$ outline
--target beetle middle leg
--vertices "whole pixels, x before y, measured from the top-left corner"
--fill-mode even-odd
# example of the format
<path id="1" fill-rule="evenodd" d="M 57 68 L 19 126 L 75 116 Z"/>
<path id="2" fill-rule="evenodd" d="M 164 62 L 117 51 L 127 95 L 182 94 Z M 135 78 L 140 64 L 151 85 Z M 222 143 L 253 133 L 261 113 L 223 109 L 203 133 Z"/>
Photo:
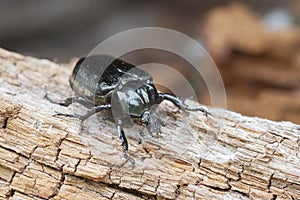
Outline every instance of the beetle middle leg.
<path id="1" fill-rule="evenodd" d="M 161 101 L 166 100 L 170 101 L 179 108 L 183 110 L 194 111 L 200 111 L 202 112 L 207 116 L 208 113 L 207 110 L 202 107 L 200 107 L 192 108 L 187 105 L 180 99 L 177 96 L 170 94 L 159 93 L 159 97 L 161 98 Z"/>
<path id="2" fill-rule="evenodd" d="M 90 117 L 90 116 L 99 112 L 102 110 L 111 108 L 111 105 L 110 104 L 106 104 L 104 105 L 96 106 L 88 110 L 86 114 L 82 116 L 81 115 L 79 119 L 81 119 L 83 121 Z"/>
<path id="3" fill-rule="evenodd" d="M 123 155 L 126 160 L 131 162 L 132 164 L 133 166 L 135 162 L 131 157 L 127 155 L 128 145 L 128 143 L 122 126 L 122 121 L 120 120 L 118 120 L 117 125 L 117 130 L 119 137 L 121 140 L 123 148 Z"/>
<path id="4" fill-rule="evenodd" d="M 102 105 L 96 106 L 90 109 L 86 112 L 87 113 L 81 116 L 79 115 L 80 116 L 70 114 L 58 113 L 55 115 L 70 117 L 72 117 L 80 119 L 83 121 L 85 120 L 94 114 L 95 114 L 105 109 L 107 109 L 111 108 L 111 105 L 109 104 L 104 104 L 106 105 Z"/>
<path id="5" fill-rule="evenodd" d="M 78 96 L 73 97 L 70 97 L 66 99 L 62 102 L 56 102 L 49 98 L 47 93 L 44 97 L 45 98 L 52 103 L 57 104 L 61 106 L 65 106 L 66 107 L 76 102 L 79 103 L 87 108 L 91 108 L 95 105 L 93 103 L 81 97 L 76 97 Z"/>

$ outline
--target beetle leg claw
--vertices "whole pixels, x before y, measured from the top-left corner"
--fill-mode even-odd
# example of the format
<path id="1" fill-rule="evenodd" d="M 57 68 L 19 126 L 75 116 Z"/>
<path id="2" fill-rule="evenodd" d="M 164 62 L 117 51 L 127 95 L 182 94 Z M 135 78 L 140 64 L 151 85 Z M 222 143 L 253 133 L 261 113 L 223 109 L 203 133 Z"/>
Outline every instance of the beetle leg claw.
<path id="1" fill-rule="evenodd" d="M 127 162 L 128 160 L 132 165 L 133 167 L 135 164 L 135 160 L 129 156 L 127 155 L 127 151 L 125 150 L 123 150 L 123 155 Z"/>

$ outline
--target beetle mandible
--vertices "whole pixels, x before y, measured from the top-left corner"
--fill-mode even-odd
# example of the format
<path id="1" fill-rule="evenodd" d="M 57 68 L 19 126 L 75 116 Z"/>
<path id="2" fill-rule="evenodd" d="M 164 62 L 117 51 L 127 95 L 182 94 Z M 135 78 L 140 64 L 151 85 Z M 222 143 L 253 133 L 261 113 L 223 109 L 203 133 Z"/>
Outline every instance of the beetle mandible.
<path id="1" fill-rule="evenodd" d="M 159 93 L 153 83 L 152 78 L 147 72 L 139 69 L 133 65 L 120 59 L 107 55 L 102 54 L 83 57 L 77 62 L 69 79 L 70 86 L 75 93 L 75 95 L 58 104 L 62 106 L 68 106 L 75 102 L 80 103 L 88 109 L 85 115 L 81 116 L 75 116 L 67 114 L 58 113 L 59 115 L 76 117 L 84 121 L 92 115 L 103 110 L 107 110 L 111 114 L 113 110 L 117 111 L 116 117 L 117 131 L 123 147 L 123 156 L 134 164 L 134 160 L 127 155 L 128 143 L 123 128 L 124 115 L 129 116 L 147 128 L 150 134 L 160 132 L 162 123 L 155 109 L 164 99 L 170 101 L 175 105 L 182 110 L 195 111 L 200 111 L 207 115 L 207 110 L 202 107 L 192 108 L 188 106 L 178 97 L 172 94 Z"/>

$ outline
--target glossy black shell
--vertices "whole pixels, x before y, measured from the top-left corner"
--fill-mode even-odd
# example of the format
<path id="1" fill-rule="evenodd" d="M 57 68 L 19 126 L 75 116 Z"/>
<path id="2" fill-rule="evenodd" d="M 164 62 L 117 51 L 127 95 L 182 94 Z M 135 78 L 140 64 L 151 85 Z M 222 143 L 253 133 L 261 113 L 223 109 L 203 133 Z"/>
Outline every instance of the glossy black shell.
<path id="1" fill-rule="evenodd" d="M 98 105 L 105 103 L 110 101 L 110 98 L 113 91 L 121 82 L 121 81 L 126 82 L 132 80 L 139 80 L 142 82 L 152 83 L 152 79 L 151 75 L 144 71 L 137 68 L 133 65 L 122 60 L 113 57 L 108 55 L 93 55 L 88 57 L 84 57 L 79 60 L 75 66 L 69 80 L 71 88 L 75 92 L 77 96 L 80 96 Z"/>

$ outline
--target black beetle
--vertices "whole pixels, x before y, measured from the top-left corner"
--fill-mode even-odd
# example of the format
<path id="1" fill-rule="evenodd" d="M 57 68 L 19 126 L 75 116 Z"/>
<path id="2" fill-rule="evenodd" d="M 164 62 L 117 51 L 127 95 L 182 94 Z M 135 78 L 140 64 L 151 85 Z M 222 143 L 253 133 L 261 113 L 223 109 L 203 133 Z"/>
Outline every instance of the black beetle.
<path id="1" fill-rule="evenodd" d="M 124 117 L 129 116 L 141 124 L 147 127 L 150 134 L 160 132 L 162 123 L 154 108 L 164 100 L 169 100 L 178 107 L 183 110 L 194 111 L 203 111 L 207 116 L 207 112 L 203 107 L 191 108 L 176 96 L 171 94 L 158 93 L 158 92 L 152 81 L 152 77 L 146 72 L 137 68 L 133 65 L 117 58 L 107 55 L 93 55 L 81 58 L 76 64 L 71 75 L 69 80 L 71 88 L 75 93 L 75 97 L 67 98 L 63 103 L 57 103 L 63 106 L 67 106 L 75 102 L 82 104 L 89 109 L 85 115 L 81 116 L 76 116 L 60 113 L 57 115 L 76 117 L 82 120 L 86 119 L 92 115 L 102 110 L 106 110 L 113 114 L 117 124 L 118 135 L 122 142 L 123 150 L 123 154 L 125 158 L 133 163 L 135 161 L 127 155 L 128 145 L 123 128 Z M 113 113 L 114 109 L 117 112 Z"/>

